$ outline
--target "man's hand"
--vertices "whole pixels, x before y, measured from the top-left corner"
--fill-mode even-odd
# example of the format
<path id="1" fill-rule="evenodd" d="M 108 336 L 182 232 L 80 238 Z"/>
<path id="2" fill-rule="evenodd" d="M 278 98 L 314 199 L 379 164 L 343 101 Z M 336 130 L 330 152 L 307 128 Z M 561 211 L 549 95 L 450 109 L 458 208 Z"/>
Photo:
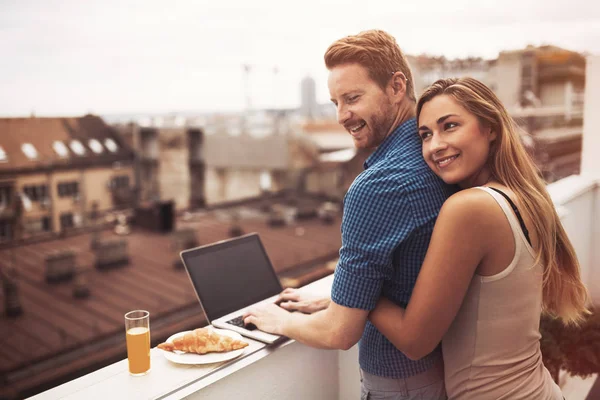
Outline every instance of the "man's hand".
<path id="1" fill-rule="evenodd" d="M 307 314 L 311 314 L 326 309 L 329 305 L 331 301 L 330 297 L 315 296 L 309 294 L 305 294 L 298 290 L 291 288 L 286 288 L 279 296 L 276 302 L 280 307 L 290 311 L 298 311 Z"/>
<path id="2" fill-rule="evenodd" d="M 243 316 L 245 324 L 253 324 L 257 326 L 257 328 L 263 331 L 279 335 L 284 335 L 283 331 L 283 327 L 290 314 L 289 312 L 281 308 L 275 304 L 264 304 L 252 308 L 246 311 Z"/>
<path id="3" fill-rule="evenodd" d="M 263 331 L 288 337 L 310 346 L 323 349 L 340 349 L 347 350 L 358 342 L 363 333 L 369 311 L 361 309 L 344 307 L 331 301 L 327 307 L 321 311 L 309 315 L 298 312 L 289 312 L 273 303 L 265 303 L 247 310 L 243 316 L 245 324 L 253 324 Z"/>

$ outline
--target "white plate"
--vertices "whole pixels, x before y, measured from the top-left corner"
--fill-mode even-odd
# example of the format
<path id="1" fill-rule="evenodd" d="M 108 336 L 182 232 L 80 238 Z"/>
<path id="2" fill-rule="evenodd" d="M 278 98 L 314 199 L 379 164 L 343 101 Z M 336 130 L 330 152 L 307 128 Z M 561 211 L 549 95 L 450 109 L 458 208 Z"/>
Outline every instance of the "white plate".
<path id="1" fill-rule="evenodd" d="M 188 353 L 177 350 L 171 352 L 162 350 L 165 357 L 170 361 L 181 364 L 206 364 L 222 362 L 238 357 L 245 352 L 247 347 L 241 349 L 222 353 L 209 353 L 202 355 L 194 353 Z M 228 336 L 235 339 L 242 340 L 244 339 L 239 333 L 228 330 L 212 328 L 217 333 Z M 177 337 L 182 336 L 186 333 L 192 331 L 183 331 L 175 334 L 169 337 L 165 342 L 172 342 Z"/>

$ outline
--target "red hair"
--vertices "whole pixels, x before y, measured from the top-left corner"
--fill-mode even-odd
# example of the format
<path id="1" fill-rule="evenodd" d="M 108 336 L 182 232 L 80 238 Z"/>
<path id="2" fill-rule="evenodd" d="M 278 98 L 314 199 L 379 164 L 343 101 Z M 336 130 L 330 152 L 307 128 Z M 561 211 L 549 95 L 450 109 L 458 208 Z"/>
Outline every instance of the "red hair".
<path id="1" fill-rule="evenodd" d="M 324 56 L 326 66 L 329 70 L 339 65 L 355 63 L 366 68 L 371 78 L 384 90 L 394 72 L 402 72 L 406 78 L 406 92 L 409 99 L 416 102 L 412 73 L 407 60 L 393 36 L 381 30 L 368 30 L 355 35 L 345 37 L 336 41 L 330 45 Z"/>

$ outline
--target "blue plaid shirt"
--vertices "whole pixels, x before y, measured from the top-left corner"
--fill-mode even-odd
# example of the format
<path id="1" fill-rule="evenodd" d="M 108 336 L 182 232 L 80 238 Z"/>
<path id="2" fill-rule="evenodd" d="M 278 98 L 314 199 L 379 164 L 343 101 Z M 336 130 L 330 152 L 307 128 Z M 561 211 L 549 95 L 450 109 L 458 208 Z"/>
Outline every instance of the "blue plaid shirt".
<path id="1" fill-rule="evenodd" d="M 444 201 L 454 191 L 432 172 L 422 158 L 421 143 L 417 133 L 416 119 L 412 118 L 400 125 L 377 149 L 365 162 L 365 170 L 355 179 L 344 199 L 344 210 L 342 224 L 342 244 L 339 261 L 335 272 L 331 295 L 333 302 L 346 307 L 373 310 L 380 296 L 384 296 L 405 308 L 409 300 L 428 247 L 435 221 Z M 410 360 L 379 332 L 368 320 L 359 345 L 359 364 L 364 371 L 379 376 L 399 378 L 412 376 L 428 370 L 441 355 L 439 348 L 419 361 Z"/>

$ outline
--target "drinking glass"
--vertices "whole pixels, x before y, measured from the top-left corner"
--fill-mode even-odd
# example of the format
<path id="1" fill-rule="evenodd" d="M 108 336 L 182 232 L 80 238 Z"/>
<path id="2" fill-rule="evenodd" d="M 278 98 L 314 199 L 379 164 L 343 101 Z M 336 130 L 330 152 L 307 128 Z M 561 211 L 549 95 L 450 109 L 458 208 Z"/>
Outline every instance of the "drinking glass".
<path id="1" fill-rule="evenodd" d="M 135 310 L 125 314 L 125 319 L 126 339 L 129 370 L 130 374 L 134 376 L 139 376 L 147 374 L 150 370 L 150 339 L 149 312 L 144 310 Z"/>

